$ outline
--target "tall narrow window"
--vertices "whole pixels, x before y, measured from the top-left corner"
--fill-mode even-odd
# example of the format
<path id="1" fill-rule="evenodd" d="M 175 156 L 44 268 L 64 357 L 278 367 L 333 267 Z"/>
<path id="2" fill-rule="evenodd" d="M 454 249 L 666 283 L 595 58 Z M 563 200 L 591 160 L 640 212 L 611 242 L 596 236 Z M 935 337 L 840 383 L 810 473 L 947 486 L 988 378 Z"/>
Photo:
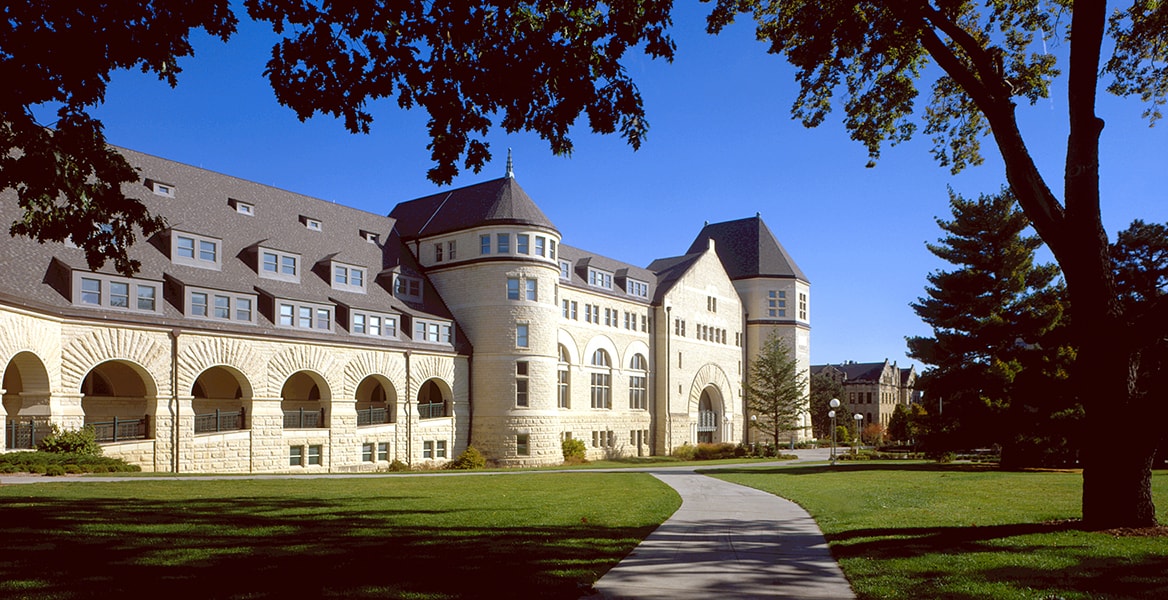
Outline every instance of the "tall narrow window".
<path id="1" fill-rule="evenodd" d="M 516 406 L 521 407 L 529 407 L 528 388 L 528 361 L 518 361 L 516 364 Z"/>
<path id="2" fill-rule="evenodd" d="M 491 238 L 489 234 L 480 235 L 480 255 L 489 255 L 491 251 Z"/>
<path id="3" fill-rule="evenodd" d="M 510 253 L 510 234 L 497 234 L 496 239 L 496 245 L 497 253 L 504 254 Z"/>
<path id="4" fill-rule="evenodd" d="M 537 280 L 533 279 L 525 279 L 525 290 L 526 300 L 531 301 L 537 301 Z"/>
<path id="5" fill-rule="evenodd" d="M 517 278 L 507 278 L 507 296 L 508 300 L 519 300 L 520 296 L 519 285 L 521 281 Z"/>
<path id="6" fill-rule="evenodd" d="M 546 239 L 542 236 L 535 236 L 535 255 L 542 257 L 545 255 L 545 245 Z"/>
<path id="7" fill-rule="evenodd" d="M 517 252 L 521 254 L 529 254 L 529 234 L 517 234 Z"/>
<path id="8" fill-rule="evenodd" d="M 518 324 L 516 327 L 516 346 L 519 348 L 529 348 L 528 331 L 528 324 Z"/>

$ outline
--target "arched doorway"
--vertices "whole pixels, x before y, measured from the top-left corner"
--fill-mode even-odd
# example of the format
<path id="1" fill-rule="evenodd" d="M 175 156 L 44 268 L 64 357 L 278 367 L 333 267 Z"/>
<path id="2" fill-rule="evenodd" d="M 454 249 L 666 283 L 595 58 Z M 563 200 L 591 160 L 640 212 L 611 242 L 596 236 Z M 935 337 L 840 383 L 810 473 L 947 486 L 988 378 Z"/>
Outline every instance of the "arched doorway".
<path id="1" fill-rule="evenodd" d="M 429 379 L 423 383 L 419 390 L 417 401 L 417 405 L 420 419 L 439 418 L 449 416 L 449 401 L 450 397 L 449 388 L 438 379 Z"/>
<path id="2" fill-rule="evenodd" d="M 247 416 L 249 412 L 252 394 L 251 387 L 245 376 L 236 369 L 225 366 L 216 366 L 207 369 L 200 374 L 194 383 L 191 391 L 193 411 L 195 415 L 194 432 L 198 434 L 242 430 L 248 428 Z"/>
<path id="3" fill-rule="evenodd" d="M 5 368 L 0 385 L 3 390 L 2 407 L 6 418 L 4 423 L 5 447 L 9 449 L 30 449 L 35 447 L 37 441 L 50 432 L 49 380 L 47 371 L 39 357 L 31 352 L 24 351 L 16 354 Z"/>
<path id="4" fill-rule="evenodd" d="M 82 398 L 81 403 L 85 425 L 93 427 L 98 443 L 109 443 L 150 438 L 153 430 L 151 408 L 158 392 L 153 379 L 141 367 L 128 361 L 113 360 L 96 365 L 83 379 L 81 389 Z"/>
<path id="5" fill-rule="evenodd" d="M 720 406 L 720 397 L 716 403 L 715 399 L 711 392 L 717 393 L 713 388 L 707 387 L 701 392 L 698 407 L 697 443 L 713 443 L 718 429 L 718 414 L 717 410 Z"/>
<path id="6" fill-rule="evenodd" d="M 396 423 L 396 407 L 397 403 L 396 392 L 391 383 L 383 377 L 372 375 L 365 378 L 357 387 L 356 394 L 357 426 L 367 426 Z"/>
<path id="7" fill-rule="evenodd" d="M 330 391 L 325 381 L 317 374 L 307 371 L 300 371 L 291 375 L 283 386 L 281 392 L 284 428 L 293 429 L 326 428 L 328 424 L 326 408 L 330 399 Z"/>

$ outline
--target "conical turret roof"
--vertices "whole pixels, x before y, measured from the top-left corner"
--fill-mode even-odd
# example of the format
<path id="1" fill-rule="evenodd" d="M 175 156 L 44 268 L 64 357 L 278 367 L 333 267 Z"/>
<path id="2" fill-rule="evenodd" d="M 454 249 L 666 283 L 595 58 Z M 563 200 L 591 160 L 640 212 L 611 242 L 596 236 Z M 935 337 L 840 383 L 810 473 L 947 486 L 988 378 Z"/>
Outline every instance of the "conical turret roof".
<path id="1" fill-rule="evenodd" d="M 397 205 L 390 214 L 397 222 L 397 229 L 404 239 L 422 238 L 485 225 L 526 225 L 556 230 L 554 225 L 512 177 L 504 177 L 470 186 L 442 192 Z"/>

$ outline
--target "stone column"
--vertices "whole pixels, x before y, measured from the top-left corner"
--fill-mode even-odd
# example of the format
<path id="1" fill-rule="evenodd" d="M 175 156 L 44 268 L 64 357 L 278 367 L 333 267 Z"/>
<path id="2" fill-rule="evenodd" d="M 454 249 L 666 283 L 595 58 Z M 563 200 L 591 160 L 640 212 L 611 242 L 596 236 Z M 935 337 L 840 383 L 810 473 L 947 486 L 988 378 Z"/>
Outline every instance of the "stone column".
<path id="1" fill-rule="evenodd" d="M 252 401 L 252 410 L 248 418 L 251 430 L 251 446 L 250 471 L 256 473 L 287 471 L 287 451 L 283 442 L 283 412 L 281 408 L 282 397 L 271 398 L 255 397 Z"/>
<path id="2" fill-rule="evenodd" d="M 359 443 L 357 433 L 357 423 L 356 400 L 352 398 L 334 398 L 330 405 L 329 412 L 331 416 L 330 427 L 329 461 L 327 468 L 331 472 L 353 465 L 359 455 Z"/>

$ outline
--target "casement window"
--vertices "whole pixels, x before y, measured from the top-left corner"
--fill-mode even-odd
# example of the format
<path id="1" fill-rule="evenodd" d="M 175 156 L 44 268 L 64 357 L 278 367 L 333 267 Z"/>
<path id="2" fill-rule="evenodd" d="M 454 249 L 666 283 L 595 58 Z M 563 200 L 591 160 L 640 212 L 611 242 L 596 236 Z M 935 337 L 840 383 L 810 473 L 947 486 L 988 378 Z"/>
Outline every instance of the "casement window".
<path id="1" fill-rule="evenodd" d="M 161 282 L 139 280 L 97 273 L 87 273 L 78 271 L 73 274 L 72 280 L 73 298 L 73 305 L 124 311 L 150 313 L 159 313 L 161 309 L 159 303 L 161 292 Z"/>
<path id="2" fill-rule="evenodd" d="M 174 231 L 171 236 L 171 259 L 174 264 L 178 264 L 216 270 L 221 269 L 222 262 L 221 253 L 221 240 L 201 235 Z"/>
<path id="3" fill-rule="evenodd" d="M 300 258 L 297 254 L 270 249 L 260 248 L 259 253 L 260 261 L 258 274 L 264 278 L 282 280 L 296 283 L 300 283 Z"/>
<path id="4" fill-rule="evenodd" d="M 276 326 L 325 331 L 332 331 L 332 325 L 333 307 L 328 305 L 311 304 L 292 300 L 276 299 Z"/>
<path id="5" fill-rule="evenodd" d="M 361 293 L 365 293 L 366 289 L 366 268 L 340 263 L 332 262 L 333 272 L 332 288 L 337 290 Z"/>

